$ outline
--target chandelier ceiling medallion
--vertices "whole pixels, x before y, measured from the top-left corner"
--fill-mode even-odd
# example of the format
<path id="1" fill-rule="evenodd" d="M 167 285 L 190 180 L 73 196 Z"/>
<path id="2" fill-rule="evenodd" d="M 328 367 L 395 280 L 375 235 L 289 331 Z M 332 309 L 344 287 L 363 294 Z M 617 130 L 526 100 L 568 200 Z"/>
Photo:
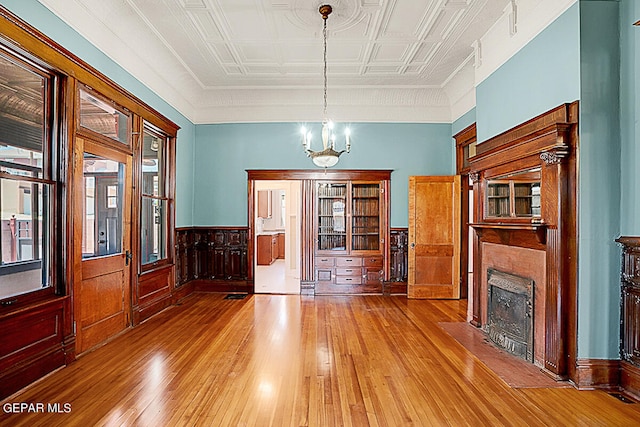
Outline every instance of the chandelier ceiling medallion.
<path id="1" fill-rule="evenodd" d="M 303 135 L 303 145 L 306 153 L 312 160 L 316 166 L 326 168 L 334 166 L 338 161 L 341 154 L 345 152 L 350 152 L 350 132 L 349 128 L 345 128 L 345 149 L 340 151 L 335 151 L 335 136 L 333 133 L 334 123 L 327 118 L 327 20 L 332 11 L 332 6 L 327 4 L 319 6 L 319 11 L 323 20 L 323 40 L 324 44 L 323 55 L 323 61 L 324 67 L 323 71 L 324 85 L 324 103 L 322 127 L 322 131 L 321 135 L 323 147 L 322 151 L 313 151 L 311 147 L 312 133 L 303 127 L 301 130 Z"/>

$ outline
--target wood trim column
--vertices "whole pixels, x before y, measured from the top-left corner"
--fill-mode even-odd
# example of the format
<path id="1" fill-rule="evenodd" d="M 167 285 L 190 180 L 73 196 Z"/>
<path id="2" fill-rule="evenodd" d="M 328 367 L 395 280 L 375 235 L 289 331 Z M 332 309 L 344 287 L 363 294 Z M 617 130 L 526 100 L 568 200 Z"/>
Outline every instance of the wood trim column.
<path id="1" fill-rule="evenodd" d="M 314 254 L 315 244 L 314 235 L 312 227 L 306 226 L 306 224 L 313 224 L 313 218 L 310 218 L 314 211 L 315 190 L 314 185 L 315 181 L 310 179 L 306 179 L 302 181 L 302 190 L 301 194 L 302 208 L 301 223 L 304 224 L 301 231 L 302 248 L 301 252 L 302 262 L 301 271 L 300 290 L 302 295 L 315 295 L 314 261 Z"/>
<path id="2" fill-rule="evenodd" d="M 551 373 L 559 379 L 566 378 L 569 355 L 567 351 L 568 322 L 567 311 L 565 307 L 568 299 L 567 290 L 567 270 L 566 261 L 569 257 L 566 247 L 563 218 L 569 214 L 567 200 L 568 196 L 567 187 L 568 169 L 566 160 L 569 154 L 569 147 L 564 142 L 569 136 L 567 127 L 559 127 L 557 146 L 541 153 L 542 167 L 543 195 L 542 217 L 546 222 L 546 265 L 545 340 L 545 369 Z"/>
<path id="3" fill-rule="evenodd" d="M 474 230 L 473 237 L 473 293 L 471 297 L 473 302 L 472 307 L 472 318 L 470 323 L 477 327 L 481 327 L 481 297 L 480 293 L 482 277 L 482 245 L 480 237 L 477 230 Z M 481 182 L 479 173 L 471 173 L 469 176 L 473 183 L 474 199 L 474 219 L 482 218 L 482 204 L 478 202 L 479 198 L 483 197 L 481 190 Z"/>

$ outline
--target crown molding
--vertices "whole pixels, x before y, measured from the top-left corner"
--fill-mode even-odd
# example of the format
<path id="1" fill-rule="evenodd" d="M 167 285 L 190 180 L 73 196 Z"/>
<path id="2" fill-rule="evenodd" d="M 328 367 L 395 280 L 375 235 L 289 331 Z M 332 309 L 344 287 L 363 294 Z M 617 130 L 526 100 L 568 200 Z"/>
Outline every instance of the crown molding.
<path id="1" fill-rule="evenodd" d="M 505 9 L 501 17 L 474 45 L 476 53 L 475 64 L 476 71 L 475 76 L 475 85 L 479 84 L 506 62 L 574 4 L 579 0 L 512 0 Z"/>

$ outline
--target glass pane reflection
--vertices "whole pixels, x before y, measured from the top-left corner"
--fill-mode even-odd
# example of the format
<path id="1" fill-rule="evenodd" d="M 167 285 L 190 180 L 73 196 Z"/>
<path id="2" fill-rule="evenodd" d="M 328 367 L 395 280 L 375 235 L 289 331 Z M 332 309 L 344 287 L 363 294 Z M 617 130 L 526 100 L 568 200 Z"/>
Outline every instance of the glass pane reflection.
<path id="1" fill-rule="evenodd" d="M 123 212 L 122 205 L 124 185 L 124 164 L 87 153 L 85 152 L 83 166 L 85 195 L 82 249 L 84 258 L 122 253 L 122 234 Z"/>
<path id="2" fill-rule="evenodd" d="M 166 221 L 167 201 L 163 200 L 155 199 L 144 196 L 142 197 L 141 240 L 141 256 L 142 264 L 148 264 L 166 258 Z"/>

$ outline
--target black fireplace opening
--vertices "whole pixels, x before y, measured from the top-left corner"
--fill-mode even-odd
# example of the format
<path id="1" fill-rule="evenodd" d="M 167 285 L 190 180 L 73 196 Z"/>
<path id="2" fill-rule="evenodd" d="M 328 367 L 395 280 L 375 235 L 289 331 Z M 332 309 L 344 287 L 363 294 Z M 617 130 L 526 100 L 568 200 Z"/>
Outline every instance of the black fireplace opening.
<path id="1" fill-rule="evenodd" d="M 485 330 L 489 337 L 497 346 L 514 355 L 530 362 L 534 363 L 533 330 L 534 312 L 533 308 L 534 304 L 533 292 L 535 283 L 532 279 L 519 276 L 491 268 L 486 271 L 488 275 L 488 317 Z"/>

